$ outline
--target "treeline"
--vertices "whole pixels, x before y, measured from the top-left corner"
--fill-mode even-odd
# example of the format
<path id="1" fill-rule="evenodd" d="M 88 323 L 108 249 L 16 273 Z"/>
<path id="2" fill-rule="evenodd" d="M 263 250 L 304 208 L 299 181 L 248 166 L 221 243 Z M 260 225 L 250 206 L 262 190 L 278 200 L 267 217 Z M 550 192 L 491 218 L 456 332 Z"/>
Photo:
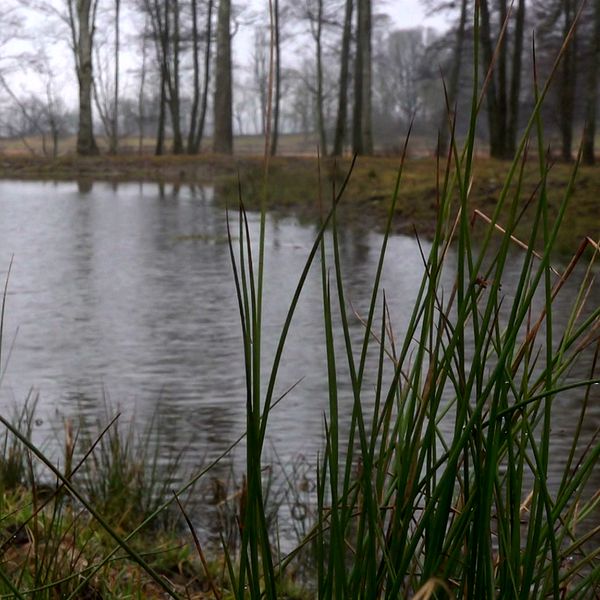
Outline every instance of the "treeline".
<path id="1" fill-rule="evenodd" d="M 478 14 L 479 84 L 485 87 L 480 135 L 495 158 L 511 158 L 538 88 L 548 78 L 565 39 L 569 42 L 554 76 L 544 114 L 551 149 L 564 160 L 571 160 L 581 136 L 586 163 L 594 162 L 600 52 L 600 0 L 589 1 L 582 6 L 575 0 L 422 0 L 429 11 L 445 13 L 452 26 L 443 32 L 425 28 L 405 29 L 398 26 L 403 16 L 384 13 L 396 7 L 381 0 L 272 0 L 260 11 L 230 0 L 7 0 L 0 9 L 3 36 L 0 40 L 1 129 L 4 136 L 21 137 L 33 152 L 30 136 L 42 137 L 42 153 L 57 155 L 62 137 L 77 132 L 77 153 L 90 156 L 99 152 L 96 136 L 104 136 L 109 154 L 124 150 L 125 142 L 143 152 L 145 140 L 154 139 L 154 153 L 234 152 L 234 135 L 263 134 L 270 154 L 279 152 L 281 135 L 293 133 L 310 136 L 323 154 L 394 152 L 411 122 L 430 151 L 445 151 L 452 125 L 459 136 L 466 130 L 473 79 L 475 10 Z M 78 103 L 69 103 L 67 89 L 77 90 Z"/>

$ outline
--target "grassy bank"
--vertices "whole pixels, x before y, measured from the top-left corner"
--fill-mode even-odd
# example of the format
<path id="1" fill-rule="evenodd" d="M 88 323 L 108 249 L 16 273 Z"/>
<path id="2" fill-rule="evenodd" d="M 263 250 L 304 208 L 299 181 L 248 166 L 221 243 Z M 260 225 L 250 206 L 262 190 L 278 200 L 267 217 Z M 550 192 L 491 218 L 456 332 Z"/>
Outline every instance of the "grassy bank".
<path id="1" fill-rule="evenodd" d="M 157 432 L 155 422 L 144 432 L 122 422 L 118 414 L 93 424 L 83 420 L 76 426 L 68 419 L 53 441 L 59 443 L 50 460 L 44 453 L 44 445 L 33 446 L 31 436 L 37 419 L 36 404 L 29 398 L 20 409 L 16 409 L 0 435 L 0 598 L 15 598 L 92 600 L 133 598 L 156 600 L 167 597 L 195 600 L 234 597 L 228 569 L 228 555 L 236 552 L 239 545 L 239 522 L 243 501 L 243 480 L 220 480 L 210 475 L 211 465 L 207 465 L 194 474 L 183 475 L 178 456 L 151 441 Z M 312 597 L 290 575 L 281 580 L 279 597 L 300 600 Z M 201 532 L 191 534 L 192 522 L 204 524 Z M 281 498 L 269 510 L 277 510 Z"/>
<path id="2" fill-rule="evenodd" d="M 0 162 L 0 178 L 53 181 L 87 180 L 92 181 L 131 182 L 145 181 L 185 185 L 216 184 L 221 199 L 233 204 L 237 203 L 237 185 L 239 173 L 246 207 L 258 210 L 263 194 L 263 158 L 251 155 L 232 157 L 205 154 L 197 157 L 181 156 L 145 156 L 129 155 L 114 157 L 79 158 L 75 156 L 64 156 L 54 160 L 21 155 L 6 155 Z M 339 186 L 350 163 L 350 158 L 335 160 L 328 158 L 321 160 L 321 176 L 319 181 L 319 166 L 316 158 L 302 156 L 273 158 L 271 162 L 267 208 L 280 214 L 313 220 L 319 216 L 318 199 L 320 185 L 324 196 L 328 197 L 334 180 Z M 390 191 L 393 187 L 399 162 L 399 157 L 359 157 L 344 195 L 341 219 L 347 222 L 357 221 L 378 230 L 383 229 L 392 198 Z M 420 234 L 430 237 L 435 229 L 439 196 L 436 180 L 437 165 L 434 158 L 408 158 L 404 170 L 403 183 L 395 209 L 394 230 L 411 234 L 415 226 Z M 560 232 L 557 246 L 565 253 L 574 249 L 585 236 L 596 236 L 600 230 L 598 203 L 600 196 L 600 167 L 581 167 L 572 191 L 572 200 L 564 217 L 565 224 Z M 472 208 L 491 214 L 496 206 L 510 163 L 479 157 L 474 169 L 470 200 Z M 551 215 L 555 216 L 572 167 L 562 162 L 551 165 L 547 178 L 549 208 Z M 525 169 L 520 189 L 523 202 L 534 197 L 539 186 L 539 172 L 532 160 Z M 519 236 L 530 227 L 533 211 L 526 211 L 517 230 Z"/>
<path id="3" fill-rule="evenodd" d="M 1 441 L 0 470 L 0 597 L 5 598 L 157 598 L 164 597 L 164 590 L 148 573 L 148 569 L 169 581 L 173 589 L 196 598 L 204 597 L 202 591 L 208 587 L 198 560 L 177 524 L 177 514 L 168 509 L 155 512 L 169 491 L 176 460 L 162 467 L 153 458 L 143 437 L 123 429 L 115 419 L 110 427 L 93 438 L 78 433 L 68 421 L 61 437 L 62 453 L 54 459 L 56 473 L 32 449 L 30 438 L 35 418 L 35 406 L 27 402 L 11 421 L 15 434 L 4 431 Z M 129 540 L 127 550 L 115 542 L 115 537 Z M 128 534 L 146 520 L 146 526 L 132 537 Z"/>

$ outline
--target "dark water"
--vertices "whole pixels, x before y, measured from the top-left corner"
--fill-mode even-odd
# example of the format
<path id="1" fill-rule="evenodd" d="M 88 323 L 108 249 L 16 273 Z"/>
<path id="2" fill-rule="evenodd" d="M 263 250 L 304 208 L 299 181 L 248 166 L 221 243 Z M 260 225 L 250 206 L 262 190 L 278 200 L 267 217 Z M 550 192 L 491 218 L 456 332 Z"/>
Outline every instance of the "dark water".
<path id="1" fill-rule="evenodd" d="M 240 328 L 226 235 L 225 213 L 210 187 L 160 190 L 155 184 L 95 185 L 84 190 L 73 184 L 0 182 L 0 274 L 3 280 L 13 254 L 14 258 L 8 289 L 2 362 L 9 360 L 0 390 L 2 408 L 22 403 L 31 388 L 39 395 L 37 437 L 49 441 L 66 417 L 104 418 L 106 400 L 141 429 L 155 416 L 163 445 L 174 450 L 189 446 L 188 463 L 197 464 L 224 451 L 245 428 L 245 400 Z M 281 392 L 300 379 L 305 378 L 272 414 L 267 451 L 285 464 L 301 454 L 312 459 L 322 447 L 323 415 L 327 402 L 319 269 L 308 281 L 295 318 L 277 389 Z M 298 224 L 293 218 L 267 218 L 264 358 L 269 365 L 289 301 L 315 234 L 314 226 Z M 400 235 L 391 237 L 384 280 L 397 337 L 401 337 L 423 272 L 416 241 Z M 367 307 L 382 236 L 356 224 L 343 232 L 341 244 L 348 296 L 360 313 Z M 553 437 L 557 445 L 557 469 L 576 417 L 580 395 L 567 393 L 556 399 L 558 419 Z M 600 399 L 597 392 L 585 425 L 588 436 L 600 426 Z M 556 319 L 566 319 L 574 290 L 566 289 L 559 298 Z M 510 296 L 511 272 L 518 273 L 519 259 L 516 254 L 503 284 Z M 258 238 L 258 215 L 249 214 L 251 235 Z M 350 417 L 350 394 L 342 399 L 341 414 Z M 599 285 L 594 286 L 589 304 L 596 306 L 600 300 Z M 363 327 L 354 320 L 353 334 L 360 337 Z"/>

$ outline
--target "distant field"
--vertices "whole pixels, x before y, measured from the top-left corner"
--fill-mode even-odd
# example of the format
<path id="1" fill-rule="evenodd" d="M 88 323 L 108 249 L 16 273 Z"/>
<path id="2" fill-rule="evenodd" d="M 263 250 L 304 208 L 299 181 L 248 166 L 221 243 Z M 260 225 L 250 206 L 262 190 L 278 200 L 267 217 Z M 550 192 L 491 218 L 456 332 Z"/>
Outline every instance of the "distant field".
<path id="1" fill-rule="evenodd" d="M 10 155 L 27 153 L 40 155 L 44 155 L 44 148 L 42 139 L 38 136 L 30 137 L 6 139 L 0 139 L 0 153 Z M 279 142 L 279 151 L 284 154 L 316 154 L 316 138 L 312 135 L 293 134 L 281 136 Z M 253 135 L 255 136 L 239 136 L 234 139 L 235 153 L 248 154 L 260 154 L 264 152 L 264 136 Z M 140 154 L 140 148 L 139 137 L 132 137 L 121 138 L 119 145 L 120 152 L 124 154 Z M 76 149 L 76 136 L 70 136 L 59 140 L 58 151 L 61 156 L 74 153 Z M 148 137 L 142 140 L 142 154 L 153 154 L 155 143 L 154 138 Z M 108 149 L 108 144 L 105 138 L 100 136 L 95 139 L 103 152 Z M 212 138 L 208 137 L 203 139 L 202 148 L 208 150 L 212 148 Z M 49 138 L 46 142 L 46 152 L 51 154 L 51 142 Z M 172 145 L 171 141 L 167 140 L 166 147 L 169 152 Z"/>
<path id="2" fill-rule="evenodd" d="M 278 154 L 285 155 L 302 155 L 317 156 L 318 139 L 313 133 L 308 134 L 287 134 L 279 136 L 278 145 Z M 29 136 L 24 138 L 0 139 L 0 154 L 9 155 L 33 154 L 43 156 L 44 152 L 43 140 L 38 136 Z M 262 155 L 264 151 L 264 135 L 245 135 L 234 137 L 234 150 L 236 154 L 247 155 Z M 411 140 L 411 153 L 420 156 L 431 154 L 435 146 L 435 138 L 428 138 L 421 136 L 413 136 Z M 131 136 L 121 139 L 119 144 L 120 154 L 140 154 L 140 145 L 139 138 Z M 76 136 L 70 136 L 59 140 L 58 151 L 59 156 L 73 154 L 76 149 Z M 143 138 L 141 154 L 153 154 L 155 143 L 154 137 Z M 388 154 L 399 150 L 405 140 L 399 139 L 392 149 L 385 147 L 376 148 L 378 152 Z M 101 136 L 95 138 L 102 152 L 109 148 L 106 139 Z M 208 137 L 203 140 L 202 151 L 209 151 L 212 147 L 212 138 Z M 46 141 L 46 154 L 50 156 L 52 149 L 50 137 Z M 171 141 L 167 140 L 166 147 L 169 152 L 172 145 Z"/>
<path id="3" fill-rule="evenodd" d="M 42 138 L 38 136 L 30 136 L 23 138 L 0 139 L 0 156 L 51 156 L 52 149 L 51 140 L 47 138 L 45 152 Z M 287 156 L 317 156 L 318 136 L 312 133 L 282 134 L 278 141 L 278 155 Z M 264 135 L 245 135 L 234 137 L 234 154 L 245 156 L 264 155 L 265 143 Z M 139 138 L 135 136 L 120 138 L 119 155 L 153 155 L 155 148 L 155 138 L 146 136 L 142 142 L 141 152 Z M 425 157 L 433 155 L 437 142 L 437 137 L 412 132 L 408 152 L 410 157 Z M 399 137 L 396 142 L 387 142 L 383 145 L 376 145 L 375 150 L 379 156 L 399 155 L 404 144 L 404 137 Z M 76 152 L 76 139 L 75 135 L 59 139 L 58 156 L 69 156 Z M 476 143 L 476 152 L 483 156 L 487 154 L 488 148 L 485 141 L 479 139 Z M 211 152 L 213 142 L 211 137 L 205 137 L 201 146 L 201 153 Z M 561 144 L 558 136 L 548 134 L 547 143 L 557 151 Z M 104 137 L 96 136 L 96 142 L 103 153 L 108 150 L 108 143 Z M 172 141 L 166 140 L 166 154 L 171 153 Z M 346 153 L 351 155 L 351 147 L 346 147 Z M 597 138 L 597 147 L 600 148 L 600 134 Z M 575 150 L 579 140 L 575 138 L 574 143 Z"/>

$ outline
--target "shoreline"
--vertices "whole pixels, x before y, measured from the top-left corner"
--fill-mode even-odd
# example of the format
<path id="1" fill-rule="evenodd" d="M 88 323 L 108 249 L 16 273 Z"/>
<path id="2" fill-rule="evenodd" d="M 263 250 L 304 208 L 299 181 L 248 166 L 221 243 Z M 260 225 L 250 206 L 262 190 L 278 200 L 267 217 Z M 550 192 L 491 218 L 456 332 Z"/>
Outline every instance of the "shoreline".
<path id="1" fill-rule="evenodd" d="M 257 155 L 230 156 L 207 153 L 198 155 L 167 155 L 161 156 L 128 154 L 113 156 L 82 157 L 67 155 L 52 159 L 20 154 L 0 155 L 0 180 L 65 182 L 72 181 L 127 183 L 143 182 L 182 185 L 214 185 L 224 204 L 237 203 L 239 182 L 246 208 L 253 210 L 259 209 L 265 192 L 264 157 Z M 330 206 L 333 188 L 339 189 L 351 164 L 350 156 L 339 159 L 287 155 L 270 158 L 266 208 L 275 213 L 294 216 L 302 220 L 319 219 L 319 196 L 325 209 Z M 340 206 L 339 215 L 342 222 L 363 224 L 376 231 L 382 230 L 387 217 L 400 162 L 400 157 L 361 157 L 357 160 Z M 404 165 L 393 229 L 398 233 L 415 234 L 430 237 L 434 230 L 439 185 L 443 185 L 444 165 L 440 165 L 439 183 L 435 157 L 409 157 Z M 597 213 L 597 200 L 600 196 L 600 168 L 581 166 L 558 242 L 558 249 L 561 254 L 572 254 L 586 235 L 594 239 L 600 229 Z M 477 209 L 488 215 L 492 215 L 509 167 L 509 162 L 477 157 L 470 195 L 472 211 Z M 556 215 L 574 165 L 557 163 L 549 171 L 547 188 L 552 216 Z M 539 171 L 537 160 L 531 159 L 525 169 L 520 201 L 525 205 L 537 194 L 539 185 Z M 526 236 L 533 214 L 531 210 L 525 212 L 517 233 Z"/>

